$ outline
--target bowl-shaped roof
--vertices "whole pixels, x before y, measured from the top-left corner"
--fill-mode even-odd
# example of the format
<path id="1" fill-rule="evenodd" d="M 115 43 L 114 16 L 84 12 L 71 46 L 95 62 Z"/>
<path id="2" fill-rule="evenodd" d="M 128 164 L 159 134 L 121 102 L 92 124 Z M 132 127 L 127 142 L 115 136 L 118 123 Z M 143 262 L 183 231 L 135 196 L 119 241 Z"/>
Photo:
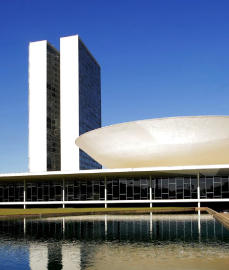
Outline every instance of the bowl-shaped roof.
<path id="1" fill-rule="evenodd" d="M 229 164 L 229 116 L 195 116 L 193 117 L 181 117 L 154 119 L 130 122 L 110 126 L 97 129 L 86 133 L 77 138 L 76 143 L 80 148 L 98 162 L 107 168 L 132 168 L 166 166 L 203 165 Z"/>

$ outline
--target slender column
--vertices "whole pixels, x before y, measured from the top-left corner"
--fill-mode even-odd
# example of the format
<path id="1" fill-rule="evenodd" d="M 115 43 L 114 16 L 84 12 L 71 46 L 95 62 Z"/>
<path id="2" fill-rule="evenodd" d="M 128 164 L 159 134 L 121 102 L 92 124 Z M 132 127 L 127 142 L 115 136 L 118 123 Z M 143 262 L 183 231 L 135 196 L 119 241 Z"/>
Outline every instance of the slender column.
<path id="1" fill-rule="evenodd" d="M 197 192 L 198 204 L 198 208 L 200 208 L 200 185 L 199 176 L 199 172 L 197 175 Z"/>
<path id="2" fill-rule="evenodd" d="M 62 194 L 63 202 L 65 201 L 65 179 L 63 178 L 62 192 Z M 65 209 L 65 204 L 63 203 L 63 209 L 64 207 Z"/>
<path id="3" fill-rule="evenodd" d="M 105 175 L 105 193 L 104 191 L 105 197 L 105 201 L 107 201 L 107 178 Z M 107 208 L 107 203 L 105 203 L 105 208 Z"/>
<path id="4" fill-rule="evenodd" d="M 26 209 L 26 203 L 25 205 L 26 199 L 26 192 L 27 188 L 26 185 L 26 181 L 24 178 L 24 184 L 23 197 L 24 205 L 24 209 Z"/>
<path id="5" fill-rule="evenodd" d="M 150 184 L 150 192 L 149 190 L 150 194 L 150 201 L 152 200 L 152 179 L 151 174 L 149 178 Z M 150 206 L 151 209 L 152 207 L 152 202 L 150 202 Z"/>

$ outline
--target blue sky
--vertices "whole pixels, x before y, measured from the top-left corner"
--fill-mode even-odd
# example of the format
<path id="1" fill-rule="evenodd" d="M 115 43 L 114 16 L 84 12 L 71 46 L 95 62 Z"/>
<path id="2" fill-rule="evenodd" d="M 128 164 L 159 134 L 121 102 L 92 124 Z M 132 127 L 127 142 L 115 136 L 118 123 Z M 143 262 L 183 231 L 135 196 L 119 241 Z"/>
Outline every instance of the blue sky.
<path id="1" fill-rule="evenodd" d="M 101 65 L 102 79 L 102 120 L 103 126 L 129 121 L 162 117 L 193 115 L 229 115 L 229 0 L 91 0 L 0 0 L 0 146 L 0 173 L 15 172 L 23 172 L 28 171 L 28 42 L 46 39 L 59 49 L 59 37 L 78 34 Z"/>

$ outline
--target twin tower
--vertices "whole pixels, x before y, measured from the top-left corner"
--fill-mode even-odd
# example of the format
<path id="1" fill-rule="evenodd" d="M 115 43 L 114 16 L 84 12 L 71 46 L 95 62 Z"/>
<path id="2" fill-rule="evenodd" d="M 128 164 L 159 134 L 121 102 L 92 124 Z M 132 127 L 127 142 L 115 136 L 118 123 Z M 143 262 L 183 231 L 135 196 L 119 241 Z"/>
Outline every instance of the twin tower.
<path id="1" fill-rule="evenodd" d="M 29 172 L 60 171 L 72 171 L 86 169 L 98 169 L 102 166 L 75 145 L 76 138 L 82 134 L 91 130 L 101 127 L 101 85 L 100 66 L 79 37 L 79 35 L 64 37 L 60 39 L 60 52 L 53 46 L 45 40 L 43 41 L 31 42 L 29 45 Z"/>

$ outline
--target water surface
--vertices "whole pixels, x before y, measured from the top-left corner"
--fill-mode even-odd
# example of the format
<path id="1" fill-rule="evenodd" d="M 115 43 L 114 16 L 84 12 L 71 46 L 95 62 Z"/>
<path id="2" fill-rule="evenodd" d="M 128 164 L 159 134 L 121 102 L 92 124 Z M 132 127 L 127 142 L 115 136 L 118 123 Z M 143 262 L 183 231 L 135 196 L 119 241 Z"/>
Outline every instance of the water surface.
<path id="1" fill-rule="evenodd" d="M 0 221 L 1 234 L 0 239 L 0 270 L 11 269 L 85 269 L 174 269 L 229 269 L 229 231 L 209 215 L 203 215 L 198 219 L 198 214 L 182 215 L 149 215 L 109 215 L 40 219 L 8 220 Z"/>

